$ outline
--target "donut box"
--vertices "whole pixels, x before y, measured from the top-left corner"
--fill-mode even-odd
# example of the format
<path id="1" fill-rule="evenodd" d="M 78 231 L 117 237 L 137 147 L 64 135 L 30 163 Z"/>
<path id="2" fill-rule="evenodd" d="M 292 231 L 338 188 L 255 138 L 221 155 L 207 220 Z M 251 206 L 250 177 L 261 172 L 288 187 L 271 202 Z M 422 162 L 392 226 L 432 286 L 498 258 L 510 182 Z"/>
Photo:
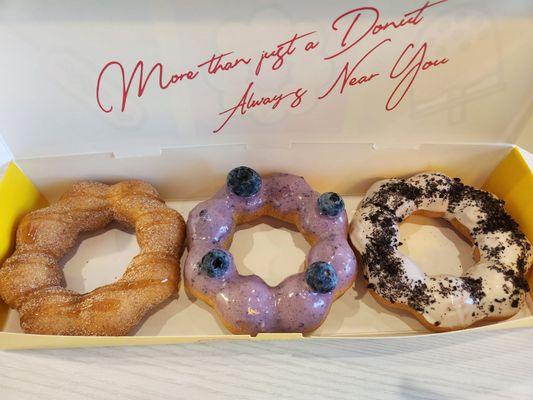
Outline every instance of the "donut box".
<path id="1" fill-rule="evenodd" d="M 205 1 L 194 5 L 165 3 L 155 6 L 131 6 L 127 13 L 117 5 L 42 6 L 2 5 L 8 22 L 0 28 L 2 52 L 11 56 L 9 64 L 0 64 L 4 95 L 0 96 L 2 120 L 0 203 L 0 260 L 13 252 L 15 228 L 25 213 L 56 201 L 74 182 L 91 179 L 107 183 L 139 178 L 152 184 L 170 207 L 180 212 L 186 220 L 190 210 L 224 186 L 227 172 L 238 165 L 249 165 L 266 177 L 279 171 L 302 176 L 319 193 L 334 191 L 343 196 L 349 221 L 368 188 L 377 180 L 390 177 L 407 177 L 423 171 L 438 171 L 494 193 L 506 202 L 506 208 L 529 239 L 533 240 L 533 157 L 519 145 L 529 146 L 533 135 L 530 113 L 532 83 L 528 67 L 527 37 L 521 33 L 533 17 L 526 1 L 506 5 L 496 1 L 448 2 L 377 1 L 367 4 L 340 1 L 325 5 L 311 5 L 298 1 L 287 4 L 270 1 L 229 7 Z M 182 277 L 178 296 L 159 306 L 126 337 L 59 336 L 23 334 L 17 312 L 0 303 L 0 348 L 29 348 L 179 343 L 212 340 L 315 340 L 323 338 L 368 339 L 432 334 L 409 314 L 382 306 L 369 294 L 360 270 L 354 286 L 334 302 L 324 323 L 310 334 L 291 333 L 231 334 L 216 317 L 211 308 L 185 290 Z M 267 217 L 238 227 L 230 249 L 241 275 L 257 274 L 271 287 L 303 269 L 310 246 L 293 226 Z M 67 288 L 83 293 L 117 280 L 139 249 L 134 234 L 116 223 L 101 231 L 81 236 L 77 246 L 61 262 Z M 473 263 L 471 247 L 442 220 L 412 216 L 401 225 L 402 252 L 411 256 L 429 274 L 449 273 L 459 275 Z M 533 302 L 528 295 L 525 306 L 511 320 L 478 325 L 465 331 L 533 327 Z M 187 249 L 180 262 L 183 273 Z"/>

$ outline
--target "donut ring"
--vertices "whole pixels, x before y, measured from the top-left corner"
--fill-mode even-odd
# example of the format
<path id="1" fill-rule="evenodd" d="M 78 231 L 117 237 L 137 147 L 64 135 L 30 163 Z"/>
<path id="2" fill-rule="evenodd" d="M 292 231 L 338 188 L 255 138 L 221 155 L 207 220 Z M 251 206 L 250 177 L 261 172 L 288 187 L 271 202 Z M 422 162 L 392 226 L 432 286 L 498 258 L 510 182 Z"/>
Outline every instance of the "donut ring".
<path id="1" fill-rule="evenodd" d="M 224 324 L 232 333 L 256 335 L 261 332 L 308 332 L 317 328 L 325 319 L 333 301 L 342 295 L 353 283 L 356 270 L 355 256 L 347 241 L 347 217 L 341 197 L 331 192 L 321 196 L 310 188 L 303 178 L 287 174 L 278 174 L 262 180 L 256 172 L 246 167 L 240 167 L 231 171 L 228 177 L 228 185 L 216 193 L 214 197 L 197 205 L 190 213 L 187 224 L 189 252 L 184 267 L 185 286 L 191 294 L 213 307 Z M 270 287 L 257 275 L 243 276 L 238 273 L 229 250 L 236 226 L 265 215 L 294 224 L 312 246 L 306 261 L 306 271 L 290 276 L 275 287 Z"/>
<path id="2" fill-rule="evenodd" d="M 390 306 L 410 311 L 428 328 L 435 331 L 447 331 L 465 328 L 479 321 L 488 320 L 494 321 L 508 318 L 516 314 L 524 302 L 529 289 L 526 276 L 532 262 L 531 245 L 516 223 L 504 210 L 503 202 L 490 193 L 465 185 L 457 178 L 453 179 L 438 173 L 423 173 L 407 179 L 390 179 L 377 182 L 369 190 L 356 211 L 350 230 L 350 237 L 357 250 L 361 253 L 369 290 L 378 300 Z M 448 275 L 429 276 L 422 272 L 411 259 L 398 251 L 399 241 L 398 224 L 411 214 L 446 218 L 474 247 L 474 259 L 478 262 L 459 277 Z"/>
<path id="3" fill-rule="evenodd" d="M 0 295 L 10 307 L 18 310 L 22 329 L 28 333 L 68 335 L 126 335 L 148 311 L 177 292 L 179 281 L 179 256 L 182 251 L 185 234 L 185 225 L 180 213 L 166 206 L 152 186 L 142 181 L 126 181 L 110 186 L 95 182 L 78 182 L 53 205 L 31 212 L 22 219 L 17 231 L 15 253 L 0 267 Z M 57 262 L 74 246 L 79 233 L 103 228 L 114 220 L 135 229 L 140 252 L 131 262 L 122 277 L 115 283 L 98 288 L 86 294 L 78 294 L 61 286 L 63 277 Z"/>

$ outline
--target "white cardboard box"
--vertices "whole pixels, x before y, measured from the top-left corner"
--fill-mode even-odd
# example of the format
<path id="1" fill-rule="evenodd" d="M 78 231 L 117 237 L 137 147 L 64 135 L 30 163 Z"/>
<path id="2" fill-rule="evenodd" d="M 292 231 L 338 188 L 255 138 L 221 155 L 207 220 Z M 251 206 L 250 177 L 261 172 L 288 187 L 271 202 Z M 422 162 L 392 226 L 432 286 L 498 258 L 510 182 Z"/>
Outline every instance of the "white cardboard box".
<path id="1" fill-rule="evenodd" d="M 425 170 L 438 170 L 463 179 L 466 183 L 481 186 L 517 140 L 529 139 L 533 86 L 530 50 L 532 9 L 528 1 L 433 1 L 415 18 L 424 1 L 375 1 L 370 4 L 347 1 L 323 3 L 267 1 L 182 2 L 89 4 L 54 2 L 5 3 L 1 7 L 0 42 L 0 66 L 2 135 L 7 146 L 0 160 L 13 159 L 48 199 L 53 202 L 73 181 L 91 179 L 112 182 L 129 178 L 144 179 L 155 185 L 169 204 L 186 216 L 195 203 L 213 194 L 233 166 L 247 164 L 264 174 L 280 171 L 303 175 L 317 191 L 337 191 L 345 196 L 350 217 L 369 184 L 382 177 L 407 176 Z M 246 226 L 237 232 L 232 249 L 241 273 L 257 273 L 272 285 L 301 268 L 308 245 L 290 226 L 269 220 Z M 366 292 L 361 280 L 333 305 L 328 319 L 311 337 L 360 337 L 425 333 L 425 329 L 411 316 L 379 306 Z M 67 287 L 85 292 L 119 277 L 136 250 L 135 237 L 115 228 L 98 236 L 88 235 L 65 265 Z M 178 297 L 151 314 L 134 333 L 141 343 L 180 341 L 176 337 L 195 339 L 228 335 L 208 306 L 187 296 L 182 288 Z M 469 264 L 469 247 L 441 222 L 415 218 L 402 226 L 405 250 L 428 271 L 456 271 Z M 288 96 L 273 110 L 269 104 L 250 109 L 242 116 L 239 109 L 219 133 L 213 133 L 228 114 L 218 114 L 236 105 L 252 81 L 256 99 L 299 89 L 307 90 L 298 106 L 291 109 Z M 163 87 L 174 75 L 191 71 L 198 76 L 160 88 L 156 68 L 140 98 L 136 93 L 139 74 L 134 76 L 124 112 L 120 111 L 123 94 L 122 77 L 117 62 L 122 64 L 127 82 L 138 61 L 143 61 L 145 76 L 156 63 L 161 62 Z M 411 58 L 427 44 L 425 61 L 441 60 L 441 65 L 421 69 L 398 106 L 386 111 L 399 97 L 390 96 L 405 75 L 390 77 L 417 64 Z M 262 52 L 276 50 L 279 43 L 310 32 L 315 32 L 295 41 L 294 53 L 286 56 L 280 69 L 272 70 L 274 57 L 264 60 L 259 75 L 254 75 Z M 363 58 L 351 77 L 378 75 L 364 83 L 350 86 L 349 82 L 341 95 L 338 84 L 322 99 L 344 68 L 352 68 Z M 229 70 L 210 74 L 200 64 L 213 56 L 231 52 L 224 60 L 248 59 Z M 3 332 L 20 333 L 16 312 L 10 312 Z M 336 58 L 324 59 L 346 48 L 372 26 L 375 30 Z M 531 301 L 513 320 L 530 318 L 533 305 Z M 66 342 L 41 340 L 28 346 L 73 345 Z M 341 40 L 357 14 L 361 13 L 342 47 Z M 114 344 L 99 337 L 95 344 Z M 307 39 L 317 46 L 306 51 Z"/>

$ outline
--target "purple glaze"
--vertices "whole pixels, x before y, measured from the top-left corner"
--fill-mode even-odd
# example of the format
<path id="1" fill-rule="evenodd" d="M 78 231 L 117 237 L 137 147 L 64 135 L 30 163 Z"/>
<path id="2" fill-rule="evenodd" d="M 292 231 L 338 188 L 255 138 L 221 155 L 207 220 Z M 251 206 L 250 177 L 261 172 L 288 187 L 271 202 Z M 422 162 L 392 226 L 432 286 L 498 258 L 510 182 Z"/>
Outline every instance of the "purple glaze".
<path id="1" fill-rule="evenodd" d="M 279 174 L 264 179 L 260 191 L 254 196 L 240 197 L 233 194 L 225 187 L 216 193 L 214 197 L 197 205 L 190 213 L 187 223 L 188 246 L 189 252 L 185 263 L 184 276 L 187 287 L 207 298 L 232 331 L 254 335 L 261 332 L 307 332 L 317 328 L 326 317 L 333 300 L 352 284 L 356 274 L 356 258 L 347 241 L 347 216 L 345 211 L 334 217 L 321 215 L 316 204 L 319 194 L 311 189 L 303 178 L 287 174 Z M 288 277 L 275 287 L 269 287 L 259 276 L 240 276 L 236 268 L 232 256 L 228 272 L 221 278 L 211 278 L 201 273 L 198 267 L 203 256 L 209 251 L 216 248 L 223 248 L 235 231 L 235 215 L 264 212 L 268 215 L 277 214 L 296 214 L 302 235 L 312 235 L 316 238 L 306 260 L 306 267 L 317 261 L 329 262 L 337 272 L 338 284 L 332 292 L 324 294 L 313 292 L 305 280 L 305 271 Z"/>

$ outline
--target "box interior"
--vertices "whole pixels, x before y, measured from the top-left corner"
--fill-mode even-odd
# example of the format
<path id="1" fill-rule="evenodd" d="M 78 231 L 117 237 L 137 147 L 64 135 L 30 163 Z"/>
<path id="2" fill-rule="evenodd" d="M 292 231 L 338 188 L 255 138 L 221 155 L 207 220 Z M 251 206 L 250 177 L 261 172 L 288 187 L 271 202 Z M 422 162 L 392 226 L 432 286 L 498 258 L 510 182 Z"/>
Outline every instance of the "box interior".
<path id="1" fill-rule="evenodd" d="M 198 171 L 194 163 L 204 163 L 203 156 L 213 164 L 213 170 L 223 170 L 220 164 L 235 165 L 229 158 L 243 160 L 245 154 L 255 161 L 258 156 L 232 149 L 216 158 L 201 149 L 197 152 L 189 150 L 188 157 L 178 157 L 171 152 L 156 158 L 150 157 L 119 159 L 105 155 L 92 155 L 21 160 L 18 163 L 47 198 L 53 202 L 71 181 L 91 178 L 109 182 L 122 179 L 125 171 L 137 166 L 140 176 L 133 174 L 126 176 L 156 181 L 155 186 L 161 189 L 168 204 L 177 210 L 186 218 L 191 209 L 224 181 L 223 174 L 206 175 L 206 182 L 201 175 L 185 178 L 178 171 L 189 171 L 182 163 L 194 162 L 191 171 Z M 350 219 L 366 188 L 374 181 L 383 177 L 413 174 L 425 170 L 437 170 L 461 177 L 469 184 L 481 186 L 495 167 L 510 151 L 507 145 L 430 145 L 412 149 L 385 149 L 356 146 L 349 150 L 334 149 L 338 152 L 336 171 L 342 171 L 342 177 L 328 185 L 326 178 L 331 172 L 325 173 L 323 178 L 310 172 L 310 181 L 319 191 L 338 190 L 345 196 L 346 206 Z M 275 285 L 289 275 L 302 269 L 309 246 L 295 227 L 269 218 L 262 218 L 252 223 L 240 226 L 235 235 L 231 249 L 241 274 L 259 274 L 268 284 Z M 67 288 L 84 292 L 114 281 L 121 275 L 138 249 L 134 234 L 113 223 L 108 229 L 82 235 L 77 245 L 62 261 Z M 389 309 L 378 304 L 367 292 L 362 277 L 358 276 L 355 286 L 334 303 L 324 324 L 308 336 L 321 337 L 390 336 L 429 333 L 418 321 L 407 313 Z M 473 263 L 470 246 L 444 221 L 412 216 L 401 225 L 402 251 L 411 256 L 428 273 L 451 273 L 460 274 Z M 178 298 L 170 300 L 151 313 L 131 334 L 138 336 L 190 336 L 209 335 L 220 336 L 229 334 L 206 304 L 189 296 L 181 284 Z M 4 332 L 21 333 L 17 312 L 10 310 L 3 328 Z M 192 180 L 200 183 L 193 193 L 175 184 L 175 179 L 183 179 L 184 184 Z M 532 315 L 533 303 L 528 295 L 527 305 L 513 319 L 521 319 Z M 288 163 L 285 171 L 298 174 L 305 168 L 314 168 L 311 164 L 300 164 L 300 169 L 288 167 L 290 161 L 280 158 L 280 164 Z M 307 158 L 316 147 L 311 146 L 301 150 L 302 157 Z M 260 157 L 254 166 L 262 172 Z M 330 146 L 319 146 L 326 151 L 335 151 Z M 190 198 L 184 198 L 183 193 L 190 193 Z"/>

